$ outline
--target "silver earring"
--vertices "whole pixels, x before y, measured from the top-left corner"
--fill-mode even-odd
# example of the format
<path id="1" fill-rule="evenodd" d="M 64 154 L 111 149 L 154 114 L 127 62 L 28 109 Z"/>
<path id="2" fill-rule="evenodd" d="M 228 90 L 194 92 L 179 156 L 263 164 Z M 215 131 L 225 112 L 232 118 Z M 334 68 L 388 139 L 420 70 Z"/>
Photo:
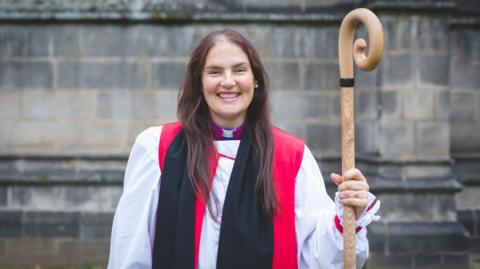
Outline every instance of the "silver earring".
<path id="1" fill-rule="evenodd" d="M 258 88 L 259 86 L 260 85 L 256 84 L 255 83 L 254 88 Z"/>

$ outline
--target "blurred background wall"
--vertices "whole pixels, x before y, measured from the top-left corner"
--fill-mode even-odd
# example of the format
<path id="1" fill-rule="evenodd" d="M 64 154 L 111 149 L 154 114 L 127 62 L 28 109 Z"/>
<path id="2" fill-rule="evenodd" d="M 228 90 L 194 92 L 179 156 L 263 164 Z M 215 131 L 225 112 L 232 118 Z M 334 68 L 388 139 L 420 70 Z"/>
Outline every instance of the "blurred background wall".
<path id="1" fill-rule="evenodd" d="M 304 139 L 317 158 L 329 190 L 334 191 L 327 174 L 332 171 L 340 171 L 340 121 L 337 44 L 339 23 L 346 13 L 356 7 L 369 7 L 381 18 L 385 33 L 385 55 L 379 67 L 372 73 L 356 72 L 357 164 L 367 174 L 372 190 L 382 201 L 382 220 L 369 227 L 371 256 L 366 268 L 480 268 L 480 3 L 473 0 L 444 1 L 272 0 L 110 0 L 96 1 L 0 0 L 0 268 L 31 268 L 36 264 L 44 268 L 92 265 L 104 267 L 107 263 L 111 220 L 122 189 L 122 177 L 130 148 L 137 134 L 146 128 L 176 119 L 176 96 L 190 52 L 198 40 L 213 29 L 231 28 L 242 32 L 257 48 L 271 78 L 274 123 Z M 360 29 L 357 35 L 366 37 L 365 29 Z"/>

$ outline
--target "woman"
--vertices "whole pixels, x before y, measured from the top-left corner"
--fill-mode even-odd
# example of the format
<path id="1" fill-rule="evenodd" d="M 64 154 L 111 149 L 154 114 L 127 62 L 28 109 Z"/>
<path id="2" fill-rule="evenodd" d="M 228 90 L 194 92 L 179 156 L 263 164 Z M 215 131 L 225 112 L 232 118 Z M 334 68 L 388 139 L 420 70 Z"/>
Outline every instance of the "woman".
<path id="1" fill-rule="evenodd" d="M 138 136 L 131 152 L 125 174 L 124 191 L 115 214 L 112 232 L 109 268 L 287 268 L 342 268 L 342 205 L 356 206 L 357 217 L 357 260 L 361 267 L 368 255 L 368 244 L 365 226 L 374 219 L 380 205 L 368 191 L 369 187 L 360 171 L 355 169 L 346 172 L 344 178 L 334 173 L 330 177 L 340 187 L 333 203 L 327 195 L 321 173 L 313 156 L 301 140 L 276 128 L 271 128 L 268 101 L 269 89 L 267 75 L 253 46 L 239 33 L 229 30 L 211 32 L 193 50 L 179 96 L 178 111 L 180 122 L 147 129 Z"/>

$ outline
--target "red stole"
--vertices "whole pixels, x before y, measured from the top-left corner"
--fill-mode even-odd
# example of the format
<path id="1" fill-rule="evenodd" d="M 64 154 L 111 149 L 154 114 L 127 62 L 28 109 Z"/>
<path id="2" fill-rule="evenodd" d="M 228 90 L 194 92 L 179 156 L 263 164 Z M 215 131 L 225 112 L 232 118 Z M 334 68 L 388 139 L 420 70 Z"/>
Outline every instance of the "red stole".
<path id="1" fill-rule="evenodd" d="M 295 200 L 295 179 L 302 161 L 304 148 L 304 144 L 302 140 L 279 129 L 273 127 L 274 151 L 274 161 L 273 168 L 275 180 L 275 185 L 277 190 L 280 203 L 280 210 L 279 214 L 275 215 L 273 221 L 274 235 L 273 258 L 272 269 L 297 269 L 297 248 L 296 244 L 294 202 Z M 160 169 L 163 171 L 165 155 L 171 143 L 182 127 L 180 122 L 174 122 L 163 125 L 159 144 L 158 155 Z M 195 269 L 198 265 L 199 245 L 203 219 L 205 212 L 205 204 L 197 194 L 196 200 L 195 221 Z M 218 164 L 215 154 L 212 152 L 210 159 L 212 175 L 214 175 Z"/>

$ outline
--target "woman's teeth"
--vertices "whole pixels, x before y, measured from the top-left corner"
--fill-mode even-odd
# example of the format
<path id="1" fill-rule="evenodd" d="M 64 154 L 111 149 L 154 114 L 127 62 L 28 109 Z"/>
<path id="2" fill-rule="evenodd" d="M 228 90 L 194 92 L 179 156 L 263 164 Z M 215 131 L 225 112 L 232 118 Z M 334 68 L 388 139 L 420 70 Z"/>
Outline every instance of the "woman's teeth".
<path id="1" fill-rule="evenodd" d="M 240 95 L 240 93 L 220 93 L 219 96 L 220 98 L 224 98 L 226 99 L 230 98 L 234 98 Z"/>

